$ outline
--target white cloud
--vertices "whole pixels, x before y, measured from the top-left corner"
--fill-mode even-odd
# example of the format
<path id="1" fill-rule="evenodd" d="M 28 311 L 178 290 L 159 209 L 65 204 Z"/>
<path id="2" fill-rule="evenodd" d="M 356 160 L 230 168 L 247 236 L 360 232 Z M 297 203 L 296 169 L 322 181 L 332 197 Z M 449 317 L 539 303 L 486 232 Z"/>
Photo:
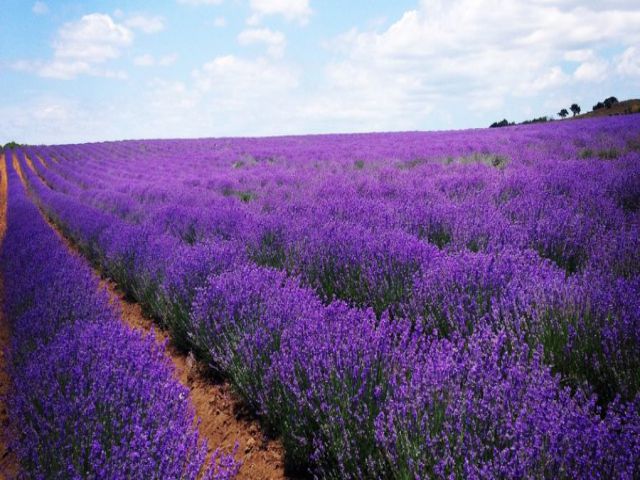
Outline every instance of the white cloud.
<path id="1" fill-rule="evenodd" d="M 48 13 L 49 9 L 46 3 L 42 1 L 36 1 L 33 6 L 31 11 L 37 15 L 44 15 Z"/>
<path id="2" fill-rule="evenodd" d="M 61 27 L 53 44 L 55 58 L 62 59 L 81 60 L 90 63 L 101 63 L 107 60 L 119 57 L 123 48 L 131 44 L 133 40 L 133 34 L 129 29 L 122 25 L 115 23 L 109 15 L 94 13 L 82 17 L 79 21 L 67 23 Z"/>
<path id="3" fill-rule="evenodd" d="M 228 55 L 215 58 L 193 72 L 196 87 L 203 92 L 213 92 L 220 93 L 220 100 L 224 102 L 229 101 L 233 103 L 244 97 L 246 99 L 260 97 L 269 92 L 284 91 L 289 88 L 293 88 L 298 84 L 297 76 L 290 70 L 285 67 L 263 59 L 253 60 L 246 60 L 233 55 Z"/>
<path id="4" fill-rule="evenodd" d="M 89 74 L 91 71 L 91 66 L 89 63 L 82 61 L 67 61 L 65 62 L 57 60 L 51 62 L 45 63 L 38 67 L 37 71 L 40 76 L 44 77 L 62 79 L 71 79 L 81 74 Z"/>
<path id="5" fill-rule="evenodd" d="M 535 0 L 528 1 L 470 0 L 422 0 L 414 10 L 407 11 L 384 31 L 352 29 L 328 44 L 335 58 L 325 69 L 325 87 L 315 95 L 311 110 L 314 115 L 331 115 L 332 108 L 375 127 L 379 126 L 378 117 L 387 116 L 386 125 L 395 127 L 406 118 L 411 125 L 422 124 L 427 111 L 441 112 L 458 102 L 463 108 L 480 112 L 510 104 L 514 100 L 549 94 L 574 83 L 603 81 L 612 72 L 604 60 L 597 58 L 597 52 L 613 45 L 630 44 L 640 41 L 640 10 L 633 0 L 618 0 L 594 2 Z M 580 63 L 574 72 L 563 71 L 562 63 L 568 61 Z"/>
<path id="6" fill-rule="evenodd" d="M 144 67 L 151 66 L 155 65 L 155 59 L 153 55 L 149 54 L 145 54 L 137 56 L 136 56 L 133 61 L 135 65 Z"/>
<path id="7" fill-rule="evenodd" d="M 263 17 L 267 16 L 278 15 L 282 16 L 288 21 L 295 21 L 302 25 L 308 23 L 312 10 L 308 0 L 250 0 L 250 7 L 253 13 L 247 22 L 251 25 L 256 25 L 260 23 Z"/>
<path id="8" fill-rule="evenodd" d="M 0 107 L 0 116 L 6 119 L 3 125 L 3 136 L 30 144 L 44 143 L 79 142 L 85 141 L 89 138 L 101 139 L 114 138 L 123 138 L 121 129 L 126 117 L 121 106 L 115 105 L 111 102 L 87 104 L 69 98 L 47 95 L 29 99 L 26 103 L 18 105 L 5 104 Z"/>
<path id="9" fill-rule="evenodd" d="M 274 57 L 278 58 L 283 56 L 286 43 L 286 36 L 281 32 L 271 30 L 267 28 L 260 29 L 246 29 L 239 34 L 237 38 L 240 45 L 249 45 L 258 43 L 262 43 L 266 45 L 268 54 Z"/>
<path id="10" fill-rule="evenodd" d="M 288 124 L 290 128 L 300 128 L 301 122 L 294 119 L 300 102 L 298 95 L 299 75 L 296 69 L 268 58 L 252 59 L 228 55 L 214 58 L 192 72 L 191 80 L 185 81 L 169 81 L 157 79 L 152 83 L 145 103 L 148 107 L 144 121 L 140 122 L 152 132 L 169 130 L 173 136 L 197 136 L 228 135 L 249 132 L 257 134 L 273 134 L 279 132 L 282 125 Z"/>
<path id="11" fill-rule="evenodd" d="M 558 66 L 554 66 L 546 71 L 542 72 L 536 77 L 529 81 L 522 84 L 517 90 L 518 93 L 524 95 L 535 93 L 557 88 L 570 82 L 571 77 L 567 74 Z M 578 74 L 576 78 L 581 79 Z"/>
<path id="12" fill-rule="evenodd" d="M 55 59 L 47 62 L 41 61 L 34 61 L 22 60 L 15 62 L 11 65 L 14 70 L 34 73 L 45 78 L 51 78 L 65 80 L 73 79 L 80 75 L 85 75 L 108 78 L 118 79 L 122 80 L 128 78 L 127 73 L 121 70 L 114 70 L 100 67 L 85 61 L 80 60 L 76 61 L 60 60 Z"/>
<path id="13" fill-rule="evenodd" d="M 221 28 L 226 27 L 227 23 L 227 21 L 225 17 L 219 16 L 214 19 L 212 23 L 214 27 L 219 28 Z"/>
<path id="14" fill-rule="evenodd" d="M 23 138 L 25 129 L 32 128 L 36 131 L 34 138 L 41 138 L 42 130 L 46 129 L 45 125 L 50 125 L 49 129 L 55 129 L 60 128 L 60 134 L 69 126 L 67 122 L 73 117 L 73 111 L 75 106 L 71 103 L 65 100 L 49 98 L 41 98 L 36 100 L 30 100 L 27 104 L 20 107 L 4 105 L 0 107 L 0 111 L 7 120 L 5 128 L 9 131 L 7 138 Z M 49 135 L 45 135 L 44 141 L 48 140 L 55 141 Z"/>
<path id="15" fill-rule="evenodd" d="M 564 53 L 563 57 L 566 61 L 575 62 L 584 62 L 593 59 L 595 55 L 592 49 L 580 49 L 578 50 L 570 50 Z"/>
<path id="16" fill-rule="evenodd" d="M 623 53 L 617 60 L 617 65 L 616 70 L 620 75 L 628 77 L 636 77 L 640 78 L 640 47 L 633 46 L 626 49 Z"/>
<path id="17" fill-rule="evenodd" d="M 169 66 L 174 64 L 178 57 L 178 55 L 174 53 L 175 54 L 170 54 L 157 58 L 150 54 L 145 54 L 137 56 L 133 59 L 133 62 L 136 66 L 147 67 L 159 66 L 164 67 Z"/>
<path id="18" fill-rule="evenodd" d="M 127 101 L 87 99 L 80 102 L 47 99 L 14 106 L 0 106 L 2 117 L 11 119 L 5 133 L 20 139 L 52 142 L 129 137 L 249 135 L 338 131 L 405 130 L 487 125 L 504 117 L 517 121 L 554 112 L 572 103 L 590 104 L 602 97 L 592 98 L 601 89 L 619 96 L 631 92 L 640 74 L 640 11 L 636 0 L 416 0 L 415 8 L 381 22 L 363 20 L 361 29 L 353 29 L 326 43 L 326 63 L 304 61 L 305 70 L 282 59 L 288 37 L 265 24 L 271 20 L 304 24 L 312 16 L 310 1 L 274 0 L 249 0 L 251 22 L 259 25 L 240 32 L 235 38 L 240 45 L 256 45 L 270 54 L 251 59 L 238 54 L 215 57 L 183 77 L 165 76 L 159 67 L 175 63 L 177 55 L 157 55 L 157 50 L 145 49 L 132 56 L 125 55 L 139 26 L 130 23 L 131 16 L 122 12 L 98 21 L 84 18 L 63 27 L 55 38 L 51 60 L 14 62 L 13 68 L 56 78 L 74 78 L 83 74 L 124 78 L 126 74 L 117 70 L 117 57 L 150 70 L 138 73 L 135 80 L 157 76 L 146 84 L 143 92 L 123 89 L 123 96 L 132 95 Z M 218 12 L 209 10 L 203 21 L 210 27 L 227 25 L 225 17 L 214 18 Z M 193 5 L 216 4 L 220 1 L 182 0 Z M 86 32 L 64 35 L 63 30 Z M 592 83 L 603 81 L 602 88 Z"/>
<path id="19" fill-rule="evenodd" d="M 595 59 L 591 61 L 583 62 L 575 71 L 573 75 L 578 81 L 591 82 L 601 82 L 606 79 L 610 71 L 608 62 L 601 59 Z"/>
<path id="20" fill-rule="evenodd" d="M 196 6 L 205 5 L 217 5 L 221 4 L 224 0 L 177 0 L 179 4 L 184 4 Z"/>
<path id="21" fill-rule="evenodd" d="M 78 75 L 83 74 L 90 74 L 91 70 L 91 65 L 84 61 L 66 61 L 54 60 L 47 62 L 38 61 L 20 60 L 12 64 L 12 68 L 18 71 L 31 72 L 47 78 L 66 79 L 74 78 Z"/>
<path id="22" fill-rule="evenodd" d="M 158 16 L 153 16 L 135 15 L 125 20 L 124 24 L 128 27 L 134 29 L 142 31 L 143 33 L 150 34 L 159 32 L 163 30 L 165 25 L 163 18 Z"/>
<path id="23" fill-rule="evenodd" d="M 184 82 L 178 81 L 168 81 L 160 79 L 156 79 L 151 82 L 150 107 L 156 111 L 173 110 L 173 115 L 170 116 L 179 118 L 181 116 L 174 114 L 179 111 L 184 112 L 190 110 L 197 106 L 201 96 L 198 91 L 190 90 Z"/>
<path id="24" fill-rule="evenodd" d="M 53 59 L 48 61 L 34 60 L 23 60 L 15 62 L 12 66 L 14 70 L 32 72 L 46 78 L 67 79 L 72 79 L 80 75 L 88 75 L 122 79 L 127 77 L 125 72 L 100 67 L 99 65 L 119 57 L 124 49 L 132 43 L 134 34 L 125 26 L 115 23 L 109 15 L 95 13 L 83 16 L 80 20 L 64 24 L 58 31 L 52 45 L 54 52 Z"/>

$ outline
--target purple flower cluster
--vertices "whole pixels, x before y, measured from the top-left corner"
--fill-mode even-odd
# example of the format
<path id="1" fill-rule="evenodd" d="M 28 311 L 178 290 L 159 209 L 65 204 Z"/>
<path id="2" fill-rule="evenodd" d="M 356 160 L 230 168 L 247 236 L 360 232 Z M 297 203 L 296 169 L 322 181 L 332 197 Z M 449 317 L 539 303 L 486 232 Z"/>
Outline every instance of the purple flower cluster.
<path id="1" fill-rule="evenodd" d="M 28 183 L 50 217 L 109 275 L 168 328 L 181 348 L 193 351 L 229 380 L 272 432 L 282 437 L 289 467 L 327 478 L 636 478 L 640 473 L 640 202 L 639 121 L 628 117 L 478 131 L 172 141 L 149 141 L 39 147 L 25 150 L 37 171 L 24 167 Z"/>
<path id="2" fill-rule="evenodd" d="M 245 266 L 233 271 L 210 277 L 207 283 L 198 293 L 193 304 L 190 328 L 193 343 L 197 351 L 203 352 L 213 369 L 228 377 L 234 386 L 254 409 L 262 412 L 269 407 L 279 409 L 265 389 L 265 380 L 271 373 L 273 355 L 279 351 L 282 333 L 303 319 L 319 319 L 318 314 L 322 309 L 322 305 L 312 292 L 300 286 L 296 280 L 286 276 L 283 272 L 254 266 Z"/>
<path id="3" fill-rule="evenodd" d="M 413 369 L 411 381 L 393 385 L 389 408 L 377 418 L 377 434 L 386 447 L 395 468 L 421 477 L 496 478 L 597 478 L 608 476 L 615 478 L 633 478 L 638 467 L 636 453 L 640 445 L 635 435 L 639 426 L 637 401 L 626 412 L 613 403 L 606 419 L 602 420 L 592 399 L 572 395 L 540 363 L 540 353 L 516 346 L 504 333 L 494 334 L 482 328 L 466 340 L 436 341 L 421 347 L 414 364 L 425 366 Z"/>
<path id="4" fill-rule="evenodd" d="M 233 457 L 215 453 L 212 463 L 206 461 L 207 447 L 198 437 L 193 408 L 188 402 L 188 390 L 175 380 L 171 364 L 151 336 L 143 336 L 120 323 L 117 312 L 83 260 L 69 253 L 28 198 L 16 173 L 11 170 L 9 178 L 8 227 L 0 255 L 0 263 L 6 289 L 6 310 L 11 323 L 12 336 L 9 359 L 12 388 L 7 398 L 11 446 L 16 452 L 25 478 L 185 478 L 233 479 L 239 467 Z"/>

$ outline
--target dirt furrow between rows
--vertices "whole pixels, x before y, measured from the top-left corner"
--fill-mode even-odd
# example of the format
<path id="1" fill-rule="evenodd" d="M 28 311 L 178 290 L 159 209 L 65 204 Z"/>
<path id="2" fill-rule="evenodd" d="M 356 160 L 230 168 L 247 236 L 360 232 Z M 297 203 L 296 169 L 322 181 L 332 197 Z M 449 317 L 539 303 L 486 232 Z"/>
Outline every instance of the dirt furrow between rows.
<path id="1" fill-rule="evenodd" d="M 4 286 L 2 273 L 0 271 L 0 479 L 13 478 L 18 474 L 18 464 L 14 453 L 9 449 L 8 440 L 5 434 L 7 430 L 8 422 L 8 412 L 4 400 L 10 388 L 10 379 L 7 369 L 6 355 L 10 341 L 10 327 L 4 311 Z M 8 193 L 7 170 L 4 154 L 0 154 L 0 248 L 2 245 L 7 226 L 7 215 Z"/>
<path id="2" fill-rule="evenodd" d="M 167 345 L 165 353 L 174 365 L 177 379 L 189 389 L 191 400 L 200 421 L 199 430 L 201 437 L 207 440 L 210 452 L 218 448 L 230 453 L 238 443 L 237 458 L 243 463 L 237 479 L 274 480 L 288 478 L 285 474 L 283 449 L 280 443 L 263 435 L 257 421 L 246 414 L 246 409 L 227 383 L 218 383 L 210 379 L 203 365 L 178 350 L 171 344 L 168 334 L 157 327 L 153 320 L 144 314 L 140 305 L 127 299 L 114 282 L 103 277 L 100 271 L 93 268 L 94 274 L 100 278 L 100 287 L 106 289 L 113 303 L 121 312 L 121 318 L 130 328 L 154 335 L 157 343 Z M 72 254 L 82 257 L 79 248 L 67 238 L 45 213 L 41 210 L 44 219 L 61 239 Z M 14 165 L 19 170 L 20 166 L 14 157 Z M 20 178 L 24 181 L 23 173 L 19 171 Z"/>

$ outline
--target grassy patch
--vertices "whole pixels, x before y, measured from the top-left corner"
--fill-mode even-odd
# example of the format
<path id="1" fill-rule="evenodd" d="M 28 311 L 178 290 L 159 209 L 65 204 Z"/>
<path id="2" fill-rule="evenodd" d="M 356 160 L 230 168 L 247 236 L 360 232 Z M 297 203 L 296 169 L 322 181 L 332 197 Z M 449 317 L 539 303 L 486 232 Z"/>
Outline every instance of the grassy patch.
<path id="1" fill-rule="evenodd" d="M 482 152 L 475 152 L 468 155 L 457 157 L 449 157 L 445 159 L 445 164 L 459 164 L 463 165 L 472 164 L 483 164 L 490 167 L 499 169 L 501 170 L 505 168 L 509 162 L 509 160 L 506 156 L 497 154 Z"/>
<path id="2" fill-rule="evenodd" d="M 241 202 L 247 203 L 255 199 L 257 197 L 256 193 L 249 190 L 244 191 L 240 190 L 236 190 L 232 188 L 224 188 L 222 193 L 225 197 L 234 196 L 238 198 Z"/>
<path id="3" fill-rule="evenodd" d="M 595 154 L 593 150 L 589 148 L 585 148 L 581 150 L 579 154 L 579 158 L 584 159 L 586 159 L 593 158 Z"/>
<path id="4" fill-rule="evenodd" d="M 639 137 L 633 138 L 628 140 L 626 145 L 628 150 L 631 151 L 640 152 L 640 135 Z"/>
<path id="5" fill-rule="evenodd" d="M 616 148 L 613 147 L 605 149 L 602 149 L 598 151 L 598 156 L 600 159 L 609 160 L 617 159 L 618 158 L 620 153 L 619 152 Z"/>
<path id="6" fill-rule="evenodd" d="M 604 160 L 610 160 L 617 159 L 620 154 L 619 150 L 614 147 L 608 148 L 603 148 L 596 151 L 591 148 L 585 148 L 581 150 L 579 154 L 579 158 L 584 159 L 589 159 L 597 157 Z"/>
<path id="7" fill-rule="evenodd" d="M 398 168 L 402 170 L 406 170 L 414 168 L 427 162 L 427 159 L 421 158 L 415 158 L 415 159 L 404 161 L 398 164 L 397 165 Z"/>

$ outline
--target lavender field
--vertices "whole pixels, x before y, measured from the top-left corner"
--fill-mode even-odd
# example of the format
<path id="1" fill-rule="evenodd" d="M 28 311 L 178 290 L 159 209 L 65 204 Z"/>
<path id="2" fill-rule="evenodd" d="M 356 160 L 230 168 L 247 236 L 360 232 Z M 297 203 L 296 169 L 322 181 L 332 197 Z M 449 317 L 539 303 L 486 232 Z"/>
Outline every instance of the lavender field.
<path id="1" fill-rule="evenodd" d="M 13 385 L 7 403 L 13 445 L 26 478 L 232 478 L 239 469 L 232 452 L 217 452 L 212 460 L 198 436 L 194 413 L 153 341 L 124 329 L 90 273 L 89 264 L 116 283 L 152 317 L 181 351 L 190 352 L 216 376 L 228 381 L 266 433 L 282 442 L 287 475 L 340 479 L 505 478 L 639 478 L 640 469 L 640 115 L 626 116 L 484 130 L 188 140 L 150 140 L 25 147 L 5 152 L 8 187 L 7 230 L 1 253 L 5 293 L 4 310 L 12 326 L 9 370 Z M 42 212 L 85 256 L 72 257 L 41 216 Z"/>

